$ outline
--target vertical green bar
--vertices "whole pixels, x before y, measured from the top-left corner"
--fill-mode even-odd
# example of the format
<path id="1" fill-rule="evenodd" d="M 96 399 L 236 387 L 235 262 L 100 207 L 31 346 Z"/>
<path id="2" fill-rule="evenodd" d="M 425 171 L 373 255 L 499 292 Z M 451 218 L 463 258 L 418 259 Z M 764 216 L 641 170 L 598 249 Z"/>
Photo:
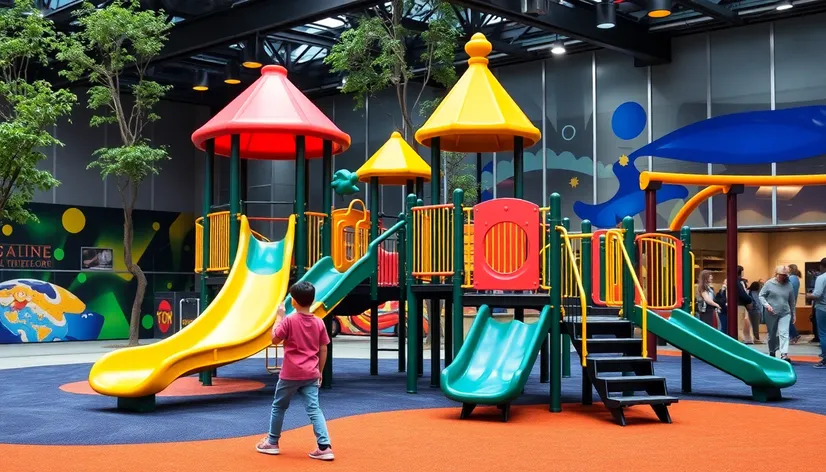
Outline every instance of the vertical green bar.
<path id="1" fill-rule="evenodd" d="M 407 198 L 406 215 L 406 219 L 408 223 L 407 238 L 406 263 L 407 307 L 407 331 L 408 335 L 407 352 L 407 393 L 417 393 L 419 348 L 420 339 L 416 339 L 418 336 L 418 304 L 412 288 L 414 282 L 412 273 L 413 265 L 413 254 L 416 247 L 414 242 L 415 238 L 412 214 L 411 209 L 416 206 L 417 199 L 415 194 L 409 194 Z"/>
<path id="2" fill-rule="evenodd" d="M 454 215 L 454 232 L 453 251 L 454 259 L 453 263 L 454 267 L 452 301 L 452 329 L 452 347 L 453 359 L 457 359 L 456 358 L 463 342 L 464 332 L 463 295 L 462 288 L 462 284 L 464 280 L 464 230 L 463 209 L 464 193 L 462 189 L 455 189 L 453 193 Z"/>
<path id="3" fill-rule="evenodd" d="M 409 224 L 405 212 L 398 215 L 399 221 L 404 221 L 407 223 L 399 229 L 397 237 L 398 283 L 399 281 L 399 303 L 398 308 L 399 320 L 397 328 L 398 336 L 398 372 L 405 372 L 406 367 L 405 342 L 407 336 L 406 329 L 406 305 L 407 301 L 406 266 L 407 257 L 406 252 L 406 231 Z"/>
<path id="4" fill-rule="evenodd" d="M 551 324 L 550 355 L 550 412 L 561 412 L 561 361 L 560 357 L 561 349 L 561 331 L 560 326 L 562 317 L 561 312 L 562 293 L 561 288 L 561 253 L 559 249 L 561 245 L 560 235 L 554 228 L 562 223 L 561 216 L 561 196 L 557 193 L 553 193 L 550 197 L 550 239 L 549 256 L 550 284 L 551 288 L 550 292 L 551 298 L 550 302 L 553 308 Z"/>
<path id="5" fill-rule="evenodd" d="M 214 139 L 209 139 L 206 143 L 206 151 L 204 157 L 204 183 L 202 233 L 202 269 L 201 276 L 200 311 L 202 314 L 208 305 L 209 299 L 207 285 L 207 270 L 209 266 L 210 238 L 209 239 L 210 227 L 208 216 L 211 210 L 212 198 L 213 195 L 212 168 L 214 157 Z"/>
<path id="6" fill-rule="evenodd" d="M 624 316 L 628 319 L 633 319 L 636 294 L 634 283 L 631 274 L 635 270 L 636 264 L 635 258 L 634 229 L 634 221 L 632 217 L 626 216 L 622 221 L 622 227 L 624 230 L 624 239 L 623 243 L 631 261 L 631 267 L 623 262 L 627 269 L 623 272 L 623 310 Z"/>
<path id="7" fill-rule="evenodd" d="M 680 234 L 680 238 L 683 244 L 682 255 L 683 272 L 682 277 L 682 290 L 683 300 L 682 307 L 684 311 L 693 314 L 691 304 L 692 294 L 694 290 L 694 269 L 691 258 L 691 228 L 685 225 L 681 230 Z"/>
<path id="8" fill-rule="evenodd" d="M 332 190 L 331 186 L 332 174 L 332 142 L 328 140 L 323 141 L 322 176 L 322 187 L 323 191 L 322 208 L 322 212 L 326 214 L 324 218 L 322 229 L 322 239 L 321 246 L 322 256 L 329 256 L 331 252 L 332 224 L 331 216 L 332 208 Z"/>
<path id="9" fill-rule="evenodd" d="M 571 340 L 569 335 L 567 332 L 562 335 L 562 349 L 561 353 L 562 365 L 562 378 L 571 378 L 571 359 L 570 361 L 571 353 Z M 570 230 L 570 219 L 566 217 L 567 218 L 562 218 L 562 225 L 566 230 Z M 560 252 L 565 250 L 561 241 L 558 249 Z M 575 261 L 570 261 L 571 263 L 575 263 Z"/>
<path id="10" fill-rule="evenodd" d="M 230 267 L 234 262 L 240 234 L 240 224 L 239 220 L 240 210 L 240 135 L 231 135 L 230 168 L 230 222 L 229 220 L 230 229 L 229 233 L 230 241 L 229 247 Z"/>
<path id="11" fill-rule="evenodd" d="M 514 184 L 514 198 L 523 199 L 524 197 L 524 164 L 523 154 L 524 144 L 522 136 L 514 137 L 513 162 Z"/>
<path id="12" fill-rule="evenodd" d="M 295 242 L 294 246 L 296 269 L 296 276 L 299 280 L 305 273 L 308 260 L 308 244 L 307 231 L 305 190 L 306 178 L 306 162 L 305 158 L 306 142 L 304 136 L 296 136 L 296 150 L 295 201 L 294 213 L 296 214 Z"/>
<path id="13" fill-rule="evenodd" d="M 589 306 L 593 304 L 592 293 L 593 285 L 592 272 L 593 274 L 592 259 L 592 241 L 590 237 L 582 239 L 581 248 L 582 271 L 581 275 L 583 279 L 583 286 L 585 293 L 586 302 Z M 581 229 L 583 234 L 590 234 L 592 231 L 592 226 L 589 220 L 582 220 Z"/>
<path id="14" fill-rule="evenodd" d="M 377 239 L 379 235 L 379 184 L 377 176 L 370 179 L 369 188 L 369 210 L 371 215 L 370 240 L 371 243 Z M 371 300 L 375 302 L 378 298 L 378 257 L 374 257 L 375 265 L 373 268 L 373 277 L 371 277 Z"/>

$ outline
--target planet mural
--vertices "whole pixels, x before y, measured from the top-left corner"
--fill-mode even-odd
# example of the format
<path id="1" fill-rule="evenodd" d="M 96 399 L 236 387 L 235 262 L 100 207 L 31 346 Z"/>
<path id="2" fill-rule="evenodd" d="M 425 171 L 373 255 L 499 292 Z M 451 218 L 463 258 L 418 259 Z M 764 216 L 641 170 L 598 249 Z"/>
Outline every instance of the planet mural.
<path id="1" fill-rule="evenodd" d="M 32 279 L 14 279 L 0 283 L 0 343 L 22 343 L 73 340 L 96 340 L 103 325 L 103 316 L 96 313 L 86 312 L 86 304 L 69 291 L 57 285 L 48 282 Z"/>

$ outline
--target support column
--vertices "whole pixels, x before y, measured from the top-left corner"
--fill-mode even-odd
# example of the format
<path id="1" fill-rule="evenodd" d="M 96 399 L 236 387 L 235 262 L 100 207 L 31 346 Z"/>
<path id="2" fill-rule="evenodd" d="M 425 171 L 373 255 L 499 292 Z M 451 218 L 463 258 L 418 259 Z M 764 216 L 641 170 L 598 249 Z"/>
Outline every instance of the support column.
<path id="1" fill-rule="evenodd" d="M 441 330 L 440 326 L 441 310 L 441 299 L 437 298 L 432 298 L 429 309 L 431 350 L 431 387 L 438 387 L 440 383 L 441 359 Z M 431 142 L 431 205 L 436 205 L 441 204 L 441 169 L 442 165 L 440 143 L 440 138 L 433 138 Z M 430 283 L 439 283 L 443 279 L 439 277 L 433 277 Z M 432 232 L 434 238 L 433 245 L 443 243 L 435 240 L 436 231 Z M 436 253 L 433 251 L 434 259 Z"/>
<path id="2" fill-rule="evenodd" d="M 657 224 L 656 205 L 657 207 L 656 193 L 661 187 L 661 182 L 651 182 L 645 190 L 645 229 L 646 233 L 656 233 L 657 229 Z M 653 255 L 649 255 L 646 262 L 647 269 L 646 286 L 647 296 L 649 301 L 653 300 L 654 294 L 654 287 L 653 276 L 655 271 L 654 266 Z M 651 359 L 657 361 L 657 338 L 650 331 L 647 336 L 647 342 L 648 354 Z"/>
<path id="3" fill-rule="evenodd" d="M 726 277 L 728 281 L 727 290 L 727 310 L 728 314 L 727 327 L 727 334 L 737 340 L 738 322 L 738 304 L 737 275 L 738 257 L 737 259 L 738 245 L 738 218 L 737 195 L 743 193 L 744 185 L 731 185 L 726 195 L 727 208 L 726 231 Z"/>
<path id="4" fill-rule="evenodd" d="M 306 191 L 305 187 L 306 181 L 306 164 L 305 153 L 306 149 L 304 136 L 296 136 L 296 155 L 295 198 L 294 212 L 296 215 L 295 243 L 294 247 L 296 268 L 296 278 L 300 279 L 305 273 L 308 260 L 308 247 L 307 225 L 305 212 L 306 210 Z"/>
<path id="5" fill-rule="evenodd" d="M 323 140 L 322 169 L 322 189 L 323 193 L 322 204 L 322 212 L 326 214 L 321 231 L 321 246 L 322 256 L 331 256 L 332 224 L 331 214 L 332 210 L 332 191 L 331 187 L 332 173 L 332 142 L 328 140 Z M 328 355 L 324 370 L 322 374 L 322 388 L 331 388 L 333 377 L 333 347 L 332 334 L 334 317 L 329 315 L 324 318 L 325 326 L 330 337 L 331 341 L 328 347 Z"/>
<path id="6" fill-rule="evenodd" d="M 551 356 L 549 354 L 550 333 L 545 335 L 545 339 L 540 348 L 540 383 L 548 383 L 550 378 L 549 364 Z M 543 248 L 550 243 L 550 233 L 551 224 L 550 215 L 548 212 L 545 216 L 544 226 L 545 230 L 541 230 L 541 243 Z M 546 264 L 545 265 L 547 271 L 552 272 L 551 267 L 551 251 L 547 250 L 544 254 Z M 551 283 L 549 279 L 547 283 Z"/>
<path id="7" fill-rule="evenodd" d="M 207 270 L 209 266 L 210 238 L 210 223 L 208 215 L 211 211 L 213 192 L 212 169 L 214 158 L 214 139 L 211 139 L 206 142 L 206 150 L 204 158 L 204 186 L 203 209 L 202 232 L 202 269 L 200 280 L 200 289 L 199 310 L 202 314 L 206 309 L 209 303 L 209 291 L 207 283 Z M 212 386 L 212 369 L 207 369 L 199 373 L 199 379 L 203 386 Z"/>
<path id="8" fill-rule="evenodd" d="M 405 372 L 406 368 L 406 353 L 405 349 L 406 345 L 405 341 L 407 337 L 406 330 L 407 316 L 407 277 L 406 273 L 407 261 L 407 240 L 406 236 L 410 223 L 404 212 L 399 215 L 399 221 L 403 220 L 408 223 L 399 229 L 397 237 L 398 278 L 400 294 L 399 292 L 398 314 L 399 320 L 397 327 L 398 355 L 398 372 Z"/>
<path id="9" fill-rule="evenodd" d="M 683 268 L 683 287 L 682 285 L 683 298 L 682 309 L 688 313 L 692 313 L 691 299 L 694 288 L 694 268 L 691 259 L 691 234 L 690 227 L 685 226 L 681 229 L 680 238 L 683 244 L 682 256 Z M 682 379 L 681 384 L 683 393 L 691 393 L 692 389 L 692 376 L 691 355 L 686 351 L 682 350 L 681 367 Z"/>
<path id="10" fill-rule="evenodd" d="M 550 333 L 550 412 L 561 412 L 561 360 L 560 356 L 561 350 L 561 322 L 562 318 L 561 307 L 562 298 L 561 285 L 561 251 L 559 250 L 561 243 L 559 232 L 552 229 L 562 223 L 561 214 L 561 196 L 557 193 L 553 193 L 550 197 L 550 244 L 549 257 L 550 283 L 551 287 L 550 294 L 550 302 L 553 308 Z"/>
<path id="11" fill-rule="evenodd" d="M 571 378 L 571 341 L 570 336 L 567 331 L 562 334 L 562 349 L 561 353 L 562 365 L 562 378 Z M 570 219 L 566 217 L 562 219 L 562 225 L 568 232 L 570 229 Z M 560 252 L 564 250 L 562 246 L 561 240 L 558 249 Z M 576 261 L 571 261 L 572 265 Z"/>
<path id="12" fill-rule="evenodd" d="M 582 240 L 581 245 L 582 273 L 581 273 L 585 294 L 586 302 L 590 307 L 594 304 L 592 296 L 593 283 L 592 274 L 593 270 L 592 253 L 592 241 L 590 237 Z M 592 226 L 590 221 L 586 219 L 581 222 L 581 230 L 583 234 L 588 234 L 592 233 Z"/>
<path id="13" fill-rule="evenodd" d="M 482 201 L 482 153 L 476 153 L 476 166 L 475 170 L 476 174 L 477 196 L 477 203 L 483 202 Z"/>
<path id="14" fill-rule="evenodd" d="M 463 292 L 462 285 L 465 279 L 464 252 L 464 214 L 463 209 L 464 193 L 462 189 L 454 189 L 453 193 L 454 215 L 454 239 L 453 243 L 454 249 L 454 268 L 455 274 L 453 278 L 452 305 L 452 343 L 452 358 L 455 359 L 463 343 L 464 335 L 464 325 Z M 446 316 L 448 316 L 447 309 L 446 310 Z"/>
<path id="15" fill-rule="evenodd" d="M 636 265 L 634 245 L 634 221 L 632 217 L 626 216 L 622 221 L 622 227 L 624 230 L 623 243 L 631 261 L 630 267 L 626 263 L 621 264 L 626 267 L 622 275 L 622 281 L 623 291 L 622 296 L 623 314 L 626 319 L 633 319 L 633 315 L 635 304 L 635 286 L 631 274 L 635 269 Z M 654 353 L 648 352 L 649 358 Z M 647 316 L 644 312 L 641 316 Z M 640 322 L 642 325 L 642 318 Z"/>
<path id="16" fill-rule="evenodd" d="M 524 199 L 524 167 L 523 163 L 524 147 L 523 137 L 516 136 L 518 137 L 514 137 L 513 163 L 514 183 L 514 198 Z"/>
<path id="17" fill-rule="evenodd" d="M 414 279 L 412 274 L 413 262 L 413 251 L 415 235 L 412 225 L 413 219 L 411 213 L 412 208 L 416 205 L 417 200 L 415 194 L 408 194 L 406 202 L 406 219 L 410 225 L 406 233 L 407 237 L 407 250 L 405 254 L 406 270 L 405 269 L 406 286 L 407 312 L 407 330 L 408 334 L 407 353 L 407 364 L 406 389 L 407 393 L 417 393 L 418 389 L 418 372 L 419 344 L 420 340 L 415 338 L 420 331 L 419 321 L 418 304 L 415 294 L 412 289 Z"/>
<path id="18" fill-rule="evenodd" d="M 370 285 L 371 289 L 370 294 L 371 298 L 370 335 L 370 375 L 378 375 L 378 326 L 379 322 L 378 315 L 378 256 L 372 259 L 375 261 L 376 266 L 371 268 L 372 274 Z M 377 177 L 371 177 L 369 184 L 369 209 L 371 216 L 370 239 L 371 244 L 379 237 L 379 182 Z"/>
<path id="19" fill-rule="evenodd" d="M 240 210 L 240 135 L 231 135 L 230 168 L 230 205 L 229 236 L 230 240 L 229 245 L 229 267 L 233 265 L 238 245 L 240 230 L 240 224 L 239 220 Z"/>

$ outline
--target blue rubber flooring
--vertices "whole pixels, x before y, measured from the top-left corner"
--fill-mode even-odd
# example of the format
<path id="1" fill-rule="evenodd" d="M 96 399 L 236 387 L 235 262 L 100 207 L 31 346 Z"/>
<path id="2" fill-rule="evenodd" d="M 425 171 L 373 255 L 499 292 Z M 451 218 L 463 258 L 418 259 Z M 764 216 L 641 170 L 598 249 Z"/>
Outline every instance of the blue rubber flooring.
<path id="1" fill-rule="evenodd" d="M 268 427 L 270 404 L 277 377 L 267 375 L 261 359 L 250 359 L 219 369 L 219 376 L 257 380 L 267 385 L 259 391 L 217 396 L 158 398 L 156 412 L 140 414 L 116 411 L 114 398 L 66 393 L 57 388 L 62 384 L 86 379 L 91 365 L 51 366 L 0 371 L 0 443 L 29 444 L 119 444 L 200 440 L 264 434 Z M 458 405 L 444 397 L 438 389 L 429 387 L 429 360 L 425 364 L 425 376 L 419 380 L 419 393 L 415 395 L 405 393 L 405 374 L 396 372 L 397 361 L 380 361 L 380 376 L 368 376 L 368 360 L 334 359 L 334 389 L 321 391 L 321 405 L 328 419 L 374 412 L 443 407 L 456 407 L 459 414 Z M 656 373 L 667 377 L 669 392 L 690 400 L 751 403 L 751 389 L 738 380 L 697 360 L 693 362 L 693 394 L 680 394 L 680 358 L 663 356 L 655 365 Z M 794 386 L 783 390 L 784 399 L 768 405 L 826 414 L 826 370 L 813 369 L 810 364 L 796 364 L 799 382 Z M 538 368 L 517 404 L 548 404 L 548 384 L 539 384 Z M 580 402 L 581 376 L 577 356 L 573 355 L 572 377 L 563 379 L 563 403 Z M 309 424 L 299 399 L 287 413 L 285 430 Z M 603 408 L 598 402 L 592 408 Z"/>

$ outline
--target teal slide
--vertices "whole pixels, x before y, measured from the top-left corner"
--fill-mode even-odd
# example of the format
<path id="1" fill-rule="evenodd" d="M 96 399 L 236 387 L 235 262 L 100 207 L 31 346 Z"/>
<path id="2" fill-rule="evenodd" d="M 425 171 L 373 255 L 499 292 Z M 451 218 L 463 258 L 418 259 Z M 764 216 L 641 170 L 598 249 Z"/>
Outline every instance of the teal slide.
<path id="1" fill-rule="evenodd" d="M 316 292 L 315 302 L 312 307 L 313 313 L 322 317 L 333 310 L 342 300 L 362 282 L 376 273 L 378 261 L 378 249 L 381 244 L 405 225 L 405 221 L 400 221 L 390 228 L 369 244 L 366 254 L 357 261 L 345 272 L 339 272 L 334 266 L 332 258 L 330 256 L 319 259 L 299 281 L 310 281 L 315 286 Z M 288 295 L 285 301 L 286 315 L 292 314 L 293 310 L 291 299 Z"/>
<path id="2" fill-rule="evenodd" d="M 447 397 L 463 403 L 462 418 L 466 418 L 477 404 L 498 406 L 503 410 L 504 420 L 508 418 L 510 402 L 520 395 L 528 379 L 541 345 L 549 330 L 552 317 L 552 309 L 547 305 L 542 311 L 538 321 L 532 324 L 511 320 L 503 322 L 492 319 L 489 306 L 481 306 L 465 341 L 455 359 L 441 374 L 441 389 Z"/>
<path id="3" fill-rule="evenodd" d="M 649 310 L 647 324 L 649 331 L 670 344 L 715 367 L 741 380 L 752 387 L 754 399 L 762 401 L 780 399 L 780 388 L 792 386 L 796 381 L 796 374 L 792 366 L 787 362 L 764 354 L 706 324 L 682 310 L 676 309 L 671 312 L 670 318 L 666 319 Z M 638 326 L 641 322 L 642 309 L 637 305 L 633 320 Z"/>

